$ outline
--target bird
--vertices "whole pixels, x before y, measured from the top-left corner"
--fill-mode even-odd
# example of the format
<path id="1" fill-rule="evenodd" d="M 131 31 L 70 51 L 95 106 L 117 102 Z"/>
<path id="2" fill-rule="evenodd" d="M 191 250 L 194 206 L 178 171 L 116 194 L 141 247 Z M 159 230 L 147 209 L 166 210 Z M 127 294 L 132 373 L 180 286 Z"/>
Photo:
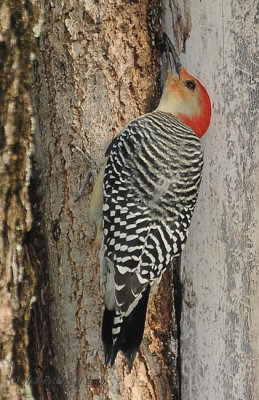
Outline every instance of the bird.
<path id="1" fill-rule="evenodd" d="M 119 350 L 125 355 L 130 370 L 143 337 L 148 301 L 153 288 L 158 285 L 165 270 L 172 265 L 173 258 L 179 257 L 183 249 L 197 198 L 201 179 L 203 164 L 203 154 L 200 139 L 209 128 L 211 116 L 211 102 L 208 93 L 199 80 L 188 73 L 181 63 L 178 55 L 169 37 L 165 33 L 163 37 L 168 71 L 161 98 L 157 108 L 151 112 L 140 116 L 128 123 L 111 142 L 107 147 L 104 165 L 100 172 L 93 190 L 89 211 L 89 220 L 97 225 L 101 244 L 99 254 L 100 272 L 105 306 L 102 324 L 102 337 L 106 366 L 113 365 Z"/>

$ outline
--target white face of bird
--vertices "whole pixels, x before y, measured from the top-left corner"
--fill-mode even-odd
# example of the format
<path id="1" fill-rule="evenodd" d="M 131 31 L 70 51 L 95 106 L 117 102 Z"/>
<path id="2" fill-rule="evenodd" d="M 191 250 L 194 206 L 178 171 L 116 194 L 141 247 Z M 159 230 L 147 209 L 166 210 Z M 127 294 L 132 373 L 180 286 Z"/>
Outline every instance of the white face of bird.
<path id="1" fill-rule="evenodd" d="M 159 110 L 169 112 L 176 116 L 180 114 L 188 115 L 189 117 L 193 117 L 199 114 L 200 110 L 198 93 L 197 84 L 194 79 L 190 79 L 182 77 L 182 80 L 179 76 L 175 75 L 170 71 L 168 71 L 168 75 L 158 109 Z"/>

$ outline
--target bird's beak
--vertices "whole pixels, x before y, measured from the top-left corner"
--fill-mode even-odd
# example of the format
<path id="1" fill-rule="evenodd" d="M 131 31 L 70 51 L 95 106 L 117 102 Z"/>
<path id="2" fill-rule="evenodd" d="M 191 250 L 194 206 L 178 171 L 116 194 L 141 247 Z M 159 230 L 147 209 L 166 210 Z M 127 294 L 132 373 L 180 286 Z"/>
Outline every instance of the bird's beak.
<path id="1" fill-rule="evenodd" d="M 181 68 L 182 66 L 178 55 L 172 43 L 166 33 L 164 33 L 163 36 L 165 49 L 168 66 L 170 69 L 172 74 L 177 74 L 180 78 L 180 74 Z"/>

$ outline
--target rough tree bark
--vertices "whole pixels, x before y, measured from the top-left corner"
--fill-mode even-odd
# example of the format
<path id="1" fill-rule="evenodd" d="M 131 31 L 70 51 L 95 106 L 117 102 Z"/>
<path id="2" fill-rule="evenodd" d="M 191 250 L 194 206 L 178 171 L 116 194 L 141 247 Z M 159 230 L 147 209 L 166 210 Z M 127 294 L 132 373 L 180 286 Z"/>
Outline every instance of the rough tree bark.
<path id="1" fill-rule="evenodd" d="M 28 382 L 30 375 L 30 368 L 27 347 L 29 343 L 28 329 L 30 316 L 30 305 L 33 300 L 36 281 L 35 267 L 27 241 L 32 224 L 29 190 L 30 174 L 30 157 L 32 149 L 32 108 L 28 89 L 30 81 L 31 54 L 34 46 L 34 40 L 32 29 L 34 21 L 32 7 L 23 1 L 8 0 L 1 3 L 0 8 L 0 149 L 0 276 L 0 299 L 1 303 L 0 316 L 0 395 L 1 399 L 15 399 L 31 398 L 31 390 Z"/>
<path id="2" fill-rule="evenodd" d="M 173 324 L 172 290 L 170 273 L 166 274 L 160 292 L 149 308 L 144 342 L 134 364 L 133 371 L 129 373 L 124 359 L 120 355 L 114 368 L 104 368 L 100 335 L 103 301 L 99 282 L 98 249 L 94 240 L 96 230 L 88 224 L 87 210 L 91 188 L 87 188 L 77 203 L 73 202 L 78 194 L 81 181 L 89 168 L 84 158 L 74 149 L 79 148 L 89 153 L 99 169 L 103 161 L 106 146 L 114 135 L 131 119 L 155 108 L 160 91 L 160 54 L 151 44 L 156 35 L 160 35 L 160 3 L 156 0 L 99 2 L 66 0 L 62 2 L 43 2 L 42 12 L 36 32 L 39 46 L 34 63 L 33 102 L 36 121 L 34 194 L 41 183 L 42 191 L 37 190 L 35 202 L 42 205 L 37 211 L 41 216 L 42 235 L 46 245 L 40 261 L 49 272 L 49 310 L 52 352 L 51 364 L 47 365 L 47 355 L 43 350 L 50 345 L 45 324 L 33 323 L 32 336 L 30 351 L 32 356 L 43 353 L 44 361 L 34 357 L 34 383 L 41 373 L 40 385 L 34 384 L 34 392 L 60 399 L 167 399 L 176 398 L 178 380 L 176 364 L 177 346 L 176 330 Z M 47 318 L 38 314 L 44 304 L 38 299 L 39 308 L 35 310 L 34 319 Z M 49 373 L 49 380 L 43 378 L 39 364 L 44 371 L 45 378 Z M 35 343 L 41 343 L 39 349 Z"/>
<path id="3" fill-rule="evenodd" d="M 172 0 L 171 5 L 174 17 L 170 16 L 168 3 L 167 24 L 169 30 L 173 29 L 178 44 L 186 49 L 186 54 L 181 57 L 188 70 L 203 81 L 211 96 L 213 107 L 212 123 L 208 133 L 203 140 L 205 160 L 203 177 L 199 199 L 191 226 L 189 236 L 182 260 L 182 281 L 184 289 L 184 296 L 181 330 L 182 388 L 182 399 L 187 400 L 223 400 L 230 399 L 255 400 L 259 398 L 259 300 L 258 296 L 259 278 L 259 259 L 258 255 L 259 231 L 259 213 L 258 170 L 259 154 L 258 131 L 258 34 L 259 9 L 257 1 L 226 0 L 218 1 Z"/>

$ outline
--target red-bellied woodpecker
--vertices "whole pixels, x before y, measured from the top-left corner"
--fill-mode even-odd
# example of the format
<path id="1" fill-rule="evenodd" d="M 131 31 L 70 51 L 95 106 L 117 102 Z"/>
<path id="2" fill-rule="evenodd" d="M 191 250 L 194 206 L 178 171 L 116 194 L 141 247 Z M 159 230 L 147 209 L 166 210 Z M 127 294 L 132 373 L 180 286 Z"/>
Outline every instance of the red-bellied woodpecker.
<path id="1" fill-rule="evenodd" d="M 209 96 L 200 82 L 189 74 L 182 66 L 174 48 L 169 39 L 165 36 L 166 52 L 170 67 L 160 103 L 157 109 L 130 122 L 111 143 L 106 152 L 106 163 L 98 178 L 94 189 L 90 210 L 90 216 L 101 228 L 102 242 L 100 254 L 101 277 L 105 303 L 102 332 L 106 364 L 113 364 L 120 349 L 127 358 L 130 368 L 142 340 L 147 306 L 150 290 L 155 282 L 159 282 L 163 273 L 172 262 L 172 258 L 179 256 L 185 243 L 199 188 L 203 163 L 202 150 L 199 138 L 207 131 L 210 122 L 211 108 Z"/>

